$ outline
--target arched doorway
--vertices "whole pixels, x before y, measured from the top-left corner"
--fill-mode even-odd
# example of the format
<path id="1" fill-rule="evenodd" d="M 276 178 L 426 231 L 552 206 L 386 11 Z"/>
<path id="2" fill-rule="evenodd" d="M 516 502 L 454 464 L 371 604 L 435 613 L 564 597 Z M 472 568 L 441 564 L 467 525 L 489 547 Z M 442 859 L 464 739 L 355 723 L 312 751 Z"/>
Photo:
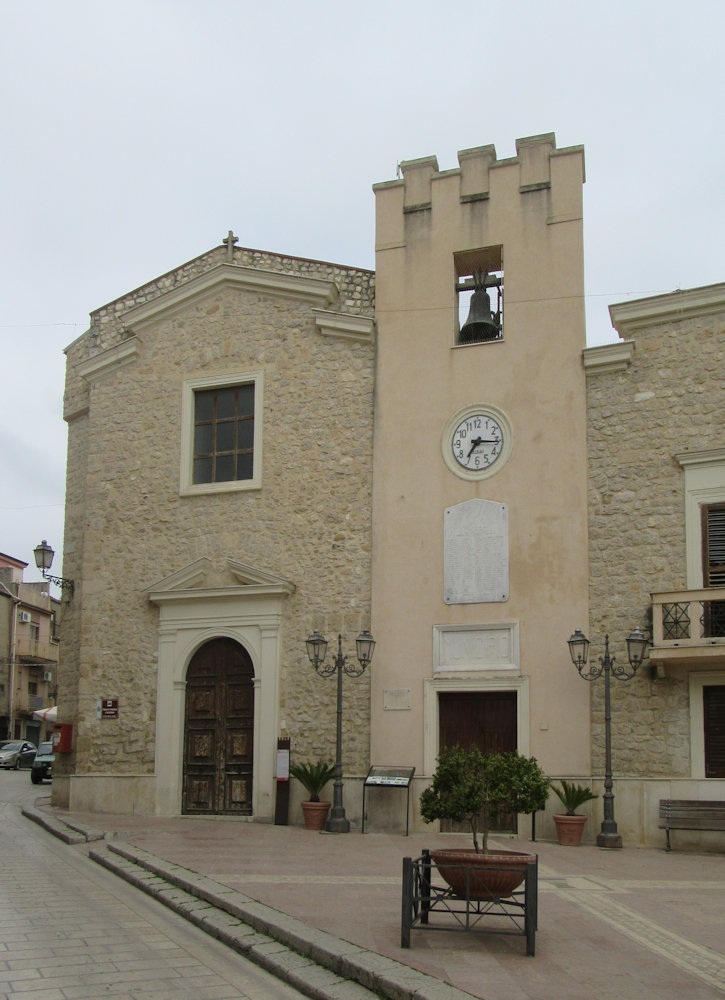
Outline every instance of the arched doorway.
<path id="1" fill-rule="evenodd" d="M 250 656 L 240 644 L 230 638 L 216 638 L 204 644 L 194 655 L 187 670 L 186 685 L 182 811 L 187 814 L 225 814 L 252 815 L 254 723 L 254 670 Z"/>

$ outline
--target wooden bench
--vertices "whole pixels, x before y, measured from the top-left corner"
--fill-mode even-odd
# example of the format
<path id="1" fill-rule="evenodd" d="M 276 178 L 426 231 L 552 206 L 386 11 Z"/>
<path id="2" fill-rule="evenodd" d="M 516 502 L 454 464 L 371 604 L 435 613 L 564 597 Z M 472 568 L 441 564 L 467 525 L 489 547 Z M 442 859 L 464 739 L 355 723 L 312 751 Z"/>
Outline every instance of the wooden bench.
<path id="1" fill-rule="evenodd" d="M 670 838 L 670 830 L 675 829 L 718 831 L 725 831 L 725 802 L 721 801 L 691 800 L 667 800 L 660 800 L 659 807 L 659 828 L 666 830 L 666 850 L 671 851 Z"/>

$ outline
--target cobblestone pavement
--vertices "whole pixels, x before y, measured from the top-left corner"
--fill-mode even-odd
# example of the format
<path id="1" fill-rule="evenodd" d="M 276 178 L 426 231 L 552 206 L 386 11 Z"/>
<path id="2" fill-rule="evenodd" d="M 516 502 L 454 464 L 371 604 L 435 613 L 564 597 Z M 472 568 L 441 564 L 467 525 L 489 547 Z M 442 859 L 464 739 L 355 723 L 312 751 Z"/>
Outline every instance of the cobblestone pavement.
<path id="1" fill-rule="evenodd" d="M 0 772 L 0 1000 L 91 1000 L 112 997 L 116 1000 L 219 1000 L 247 997 L 251 1000 L 295 1000 L 300 994 L 196 929 L 154 901 L 93 864 L 82 851 L 67 847 L 21 816 L 17 803 L 28 797 L 28 772 Z"/>

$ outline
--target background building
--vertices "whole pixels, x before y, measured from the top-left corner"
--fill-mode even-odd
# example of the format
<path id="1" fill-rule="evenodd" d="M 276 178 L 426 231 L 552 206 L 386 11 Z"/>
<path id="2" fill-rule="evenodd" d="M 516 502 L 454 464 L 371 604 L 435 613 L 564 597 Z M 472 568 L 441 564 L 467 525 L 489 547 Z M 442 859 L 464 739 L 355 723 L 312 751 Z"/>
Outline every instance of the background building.
<path id="1" fill-rule="evenodd" d="M 61 603 L 50 596 L 48 582 L 23 583 L 23 572 L 28 563 L 0 552 L 0 738 L 25 739 L 38 745 L 41 739 L 47 738 L 53 727 L 33 715 L 56 705 L 56 673 L 59 649 L 57 617 Z"/>

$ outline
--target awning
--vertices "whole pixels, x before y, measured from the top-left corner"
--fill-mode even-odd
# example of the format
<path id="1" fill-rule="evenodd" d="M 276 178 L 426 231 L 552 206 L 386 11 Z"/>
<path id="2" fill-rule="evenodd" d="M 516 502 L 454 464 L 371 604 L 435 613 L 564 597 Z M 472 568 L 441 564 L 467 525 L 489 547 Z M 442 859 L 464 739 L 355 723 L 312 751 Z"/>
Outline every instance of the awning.
<path id="1" fill-rule="evenodd" d="M 46 709 L 33 712 L 33 718 L 48 723 L 55 723 L 57 719 L 57 705 Z"/>

